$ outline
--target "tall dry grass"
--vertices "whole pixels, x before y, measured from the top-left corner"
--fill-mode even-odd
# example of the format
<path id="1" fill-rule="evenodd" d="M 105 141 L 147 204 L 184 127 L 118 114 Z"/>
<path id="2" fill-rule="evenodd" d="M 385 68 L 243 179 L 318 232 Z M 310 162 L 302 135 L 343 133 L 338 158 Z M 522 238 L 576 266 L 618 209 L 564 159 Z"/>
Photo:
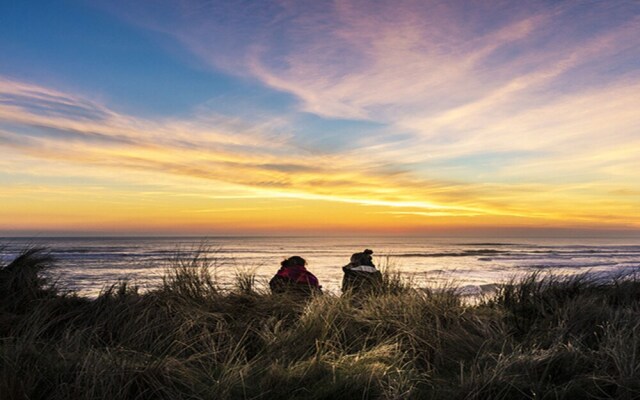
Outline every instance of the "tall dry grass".
<path id="1" fill-rule="evenodd" d="M 0 399 L 480 399 L 556 399 L 611 398 L 632 399 L 640 397 L 640 281 L 632 278 L 602 284 L 584 276 L 567 278 L 533 275 L 501 286 L 496 294 L 473 304 L 463 301 L 455 289 L 434 291 L 414 289 L 399 274 L 387 273 L 382 288 L 373 295 L 356 297 L 327 294 L 303 300 L 282 295 L 272 295 L 256 288 L 252 273 L 240 274 L 234 289 L 221 289 L 210 269 L 213 262 L 199 255 L 175 263 L 158 287 L 143 293 L 126 281 L 113 284 L 93 300 L 62 292 L 44 278 L 53 261 L 41 249 L 31 249 L 0 269 Z"/>

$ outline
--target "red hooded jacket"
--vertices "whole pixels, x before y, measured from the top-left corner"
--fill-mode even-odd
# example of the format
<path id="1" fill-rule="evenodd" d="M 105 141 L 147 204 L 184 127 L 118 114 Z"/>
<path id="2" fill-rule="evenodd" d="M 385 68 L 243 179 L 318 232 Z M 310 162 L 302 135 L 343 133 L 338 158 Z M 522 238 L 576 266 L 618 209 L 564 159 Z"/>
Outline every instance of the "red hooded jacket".
<path id="1" fill-rule="evenodd" d="M 307 270 L 304 266 L 298 265 L 291 266 L 281 267 L 277 273 L 276 276 L 283 278 L 291 283 L 307 285 L 312 287 L 319 288 L 319 283 L 317 277 Z"/>

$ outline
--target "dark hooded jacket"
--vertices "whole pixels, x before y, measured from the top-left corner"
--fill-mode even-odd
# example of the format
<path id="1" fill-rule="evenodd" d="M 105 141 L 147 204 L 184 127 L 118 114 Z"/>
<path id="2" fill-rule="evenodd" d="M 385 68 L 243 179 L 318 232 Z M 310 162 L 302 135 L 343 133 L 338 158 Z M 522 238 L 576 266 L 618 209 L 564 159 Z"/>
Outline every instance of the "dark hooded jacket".
<path id="1" fill-rule="evenodd" d="M 354 293 L 369 292 L 376 291 L 380 289 L 382 282 L 382 274 L 376 268 L 372 260 L 373 250 L 366 249 L 361 253 L 354 253 L 351 257 L 351 262 L 342 268 L 344 273 L 342 284 L 342 292 L 350 291 Z"/>

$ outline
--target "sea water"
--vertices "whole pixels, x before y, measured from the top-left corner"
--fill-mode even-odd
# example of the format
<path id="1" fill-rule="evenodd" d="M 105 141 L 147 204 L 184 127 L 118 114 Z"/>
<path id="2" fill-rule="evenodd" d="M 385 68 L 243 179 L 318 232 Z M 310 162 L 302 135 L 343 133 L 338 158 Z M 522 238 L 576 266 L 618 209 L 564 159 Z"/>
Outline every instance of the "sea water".
<path id="1" fill-rule="evenodd" d="M 87 296 L 95 296 L 105 287 L 126 278 L 145 290 L 157 285 L 166 269 L 180 260 L 187 260 L 197 253 L 210 259 L 212 271 L 221 287 L 232 287 L 239 272 L 255 273 L 257 286 L 265 287 L 284 258 L 297 255 L 308 260 L 308 269 L 318 277 L 325 291 L 339 292 L 342 275 L 341 267 L 348 263 L 351 254 L 368 248 L 374 250 L 374 262 L 379 266 L 396 270 L 417 286 L 429 287 L 453 284 L 470 294 L 479 293 L 495 284 L 533 271 L 566 275 L 586 273 L 605 279 L 633 274 L 640 270 L 640 241 L 632 239 L 542 239 L 494 239 L 394 237 L 161 237 L 40 238 L 0 238 L 0 261 L 5 264 L 26 248 L 36 246 L 45 247 L 56 260 L 55 268 L 51 272 L 61 286 Z"/>

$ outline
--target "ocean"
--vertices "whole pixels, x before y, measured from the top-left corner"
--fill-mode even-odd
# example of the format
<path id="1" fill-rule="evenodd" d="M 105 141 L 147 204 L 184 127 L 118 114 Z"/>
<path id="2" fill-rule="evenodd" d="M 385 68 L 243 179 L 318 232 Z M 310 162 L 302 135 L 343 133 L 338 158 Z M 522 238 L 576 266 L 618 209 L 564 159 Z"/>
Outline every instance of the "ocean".
<path id="1" fill-rule="evenodd" d="M 212 269 L 221 287 L 231 287 L 238 272 L 254 272 L 258 286 L 265 287 L 283 259 L 293 255 L 298 255 L 308 260 L 308 269 L 316 275 L 326 291 L 339 292 L 343 265 L 347 264 L 352 253 L 362 251 L 366 248 L 374 249 L 374 261 L 377 266 L 395 269 L 417 286 L 434 287 L 455 283 L 464 293 L 475 294 L 514 277 L 535 271 L 565 275 L 587 273 L 603 279 L 633 274 L 640 270 L 640 241 L 632 239 L 561 239 L 555 238 L 495 239 L 393 237 L 113 237 L 51 238 L 40 237 L 36 238 L 0 238 L 0 261 L 5 264 L 28 246 L 42 246 L 47 248 L 57 261 L 52 273 L 62 287 L 90 297 L 98 295 L 104 287 L 128 278 L 145 290 L 158 284 L 165 269 L 180 259 L 187 259 L 198 251 L 203 252 L 212 262 Z"/>

